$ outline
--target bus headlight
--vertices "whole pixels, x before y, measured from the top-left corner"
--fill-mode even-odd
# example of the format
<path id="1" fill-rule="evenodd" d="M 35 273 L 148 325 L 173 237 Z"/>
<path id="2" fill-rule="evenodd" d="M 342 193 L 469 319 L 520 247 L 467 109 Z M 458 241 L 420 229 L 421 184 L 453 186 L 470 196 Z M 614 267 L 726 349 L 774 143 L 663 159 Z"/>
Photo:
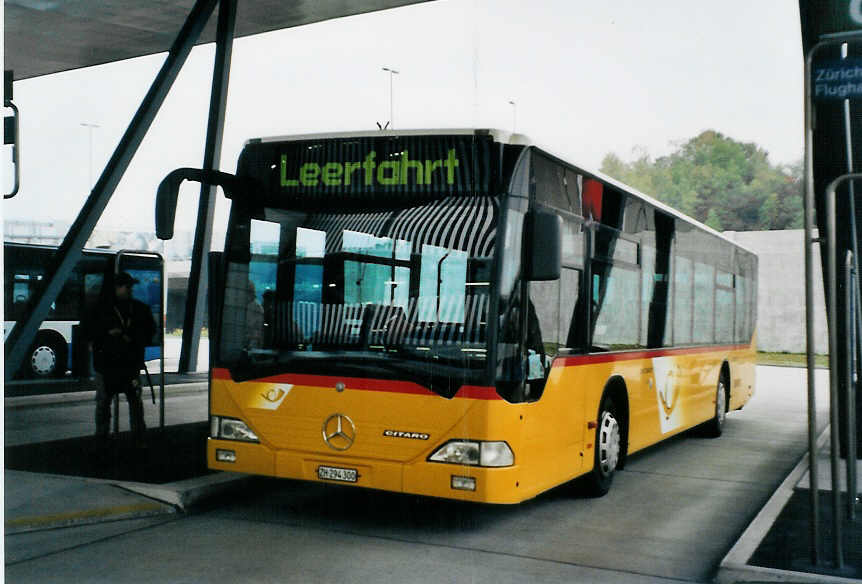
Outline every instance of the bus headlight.
<path id="1" fill-rule="evenodd" d="M 455 464 L 485 467 L 505 467 L 514 465 L 514 455 L 508 444 L 502 441 L 489 442 L 468 440 L 451 440 L 438 449 L 429 457 L 428 461 Z"/>
<path id="2" fill-rule="evenodd" d="M 221 439 L 251 442 L 259 442 L 257 435 L 250 429 L 246 423 L 239 419 L 216 416 L 211 416 L 211 437 Z"/>

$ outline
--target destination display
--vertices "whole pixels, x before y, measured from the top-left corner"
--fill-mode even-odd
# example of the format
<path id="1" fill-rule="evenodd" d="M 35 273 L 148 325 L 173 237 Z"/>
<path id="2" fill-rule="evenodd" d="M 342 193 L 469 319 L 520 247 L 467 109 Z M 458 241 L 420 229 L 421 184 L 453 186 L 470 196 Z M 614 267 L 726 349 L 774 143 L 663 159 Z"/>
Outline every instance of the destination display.
<path id="1" fill-rule="evenodd" d="M 485 195 L 489 193 L 492 173 L 492 137 L 471 135 L 394 136 L 371 136 L 293 141 L 248 143 L 241 157 L 238 173 L 253 178 L 263 189 L 262 195 L 268 204 L 291 205 L 314 205 L 357 202 L 367 203 L 374 200 L 419 202 L 449 196 Z"/>

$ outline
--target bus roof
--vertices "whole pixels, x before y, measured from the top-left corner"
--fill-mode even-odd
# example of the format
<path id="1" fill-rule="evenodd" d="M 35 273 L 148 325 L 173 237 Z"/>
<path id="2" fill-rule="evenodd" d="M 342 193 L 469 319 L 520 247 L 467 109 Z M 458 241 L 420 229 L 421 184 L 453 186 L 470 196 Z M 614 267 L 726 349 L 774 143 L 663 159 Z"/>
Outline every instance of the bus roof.
<path id="1" fill-rule="evenodd" d="M 351 132 L 336 132 L 264 137 L 246 140 L 246 144 L 313 140 L 351 138 L 364 138 L 410 136 L 465 136 L 469 135 L 484 136 L 491 136 L 496 143 L 513 144 L 529 145 L 526 136 L 497 129 L 457 128 L 446 129 L 442 128 L 428 129 L 382 130 L 355 131 Z"/>

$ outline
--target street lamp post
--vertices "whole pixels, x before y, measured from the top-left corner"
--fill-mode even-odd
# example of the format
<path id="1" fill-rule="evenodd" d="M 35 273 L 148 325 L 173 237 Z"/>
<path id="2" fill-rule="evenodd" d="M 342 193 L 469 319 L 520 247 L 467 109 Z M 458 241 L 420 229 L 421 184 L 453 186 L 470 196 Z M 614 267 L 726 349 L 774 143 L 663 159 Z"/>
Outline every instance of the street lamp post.
<path id="1" fill-rule="evenodd" d="M 516 110 L 517 106 L 515 101 L 513 100 L 509 100 L 508 102 L 512 107 L 513 122 L 512 127 L 512 133 L 515 134 L 516 132 Z"/>
<path id="2" fill-rule="evenodd" d="M 94 140 L 93 131 L 96 129 L 100 128 L 100 125 L 92 123 L 83 123 L 83 122 L 79 124 L 84 127 L 88 128 L 89 132 L 89 164 L 88 168 L 89 176 L 89 181 L 88 185 L 91 189 L 93 186 L 93 144 Z"/>
<path id="3" fill-rule="evenodd" d="M 389 125 L 390 129 L 394 129 L 393 99 L 393 77 L 401 72 L 388 67 L 382 67 L 382 70 L 389 73 L 389 102 L 390 108 Z"/>

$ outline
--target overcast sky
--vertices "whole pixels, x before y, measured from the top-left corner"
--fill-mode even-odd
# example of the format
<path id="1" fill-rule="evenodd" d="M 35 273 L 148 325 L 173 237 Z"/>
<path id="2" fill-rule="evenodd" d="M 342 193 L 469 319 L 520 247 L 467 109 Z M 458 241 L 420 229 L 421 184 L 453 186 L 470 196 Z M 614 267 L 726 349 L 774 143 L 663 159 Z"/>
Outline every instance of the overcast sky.
<path id="1" fill-rule="evenodd" d="M 802 57 L 797 0 L 606 0 L 438 0 L 419 5 L 311 25 L 235 40 L 221 169 L 233 172 L 244 141 L 251 137 L 372 129 L 389 118 L 389 76 L 380 67 L 387 66 L 401 71 L 394 79 L 394 128 L 493 127 L 526 133 L 533 142 L 579 165 L 597 169 L 606 153 L 614 152 L 628 160 L 643 149 L 658 157 L 706 129 L 715 129 L 739 141 L 754 142 L 768 151 L 773 164 L 800 161 L 803 152 Z M 164 54 L 17 82 L 14 98 L 22 113 L 22 189 L 17 197 L 2 204 L 5 219 L 73 220 L 164 60 Z M 99 227 L 153 231 L 154 192 L 159 181 L 176 166 L 201 167 L 214 47 L 196 47 L 99 223 Z M 181 194 L 177 226 L 193 227 L 198 189 L 187 185 Z M 216 230 L 225 223 L 227 204 L 219 195 Z"/>

